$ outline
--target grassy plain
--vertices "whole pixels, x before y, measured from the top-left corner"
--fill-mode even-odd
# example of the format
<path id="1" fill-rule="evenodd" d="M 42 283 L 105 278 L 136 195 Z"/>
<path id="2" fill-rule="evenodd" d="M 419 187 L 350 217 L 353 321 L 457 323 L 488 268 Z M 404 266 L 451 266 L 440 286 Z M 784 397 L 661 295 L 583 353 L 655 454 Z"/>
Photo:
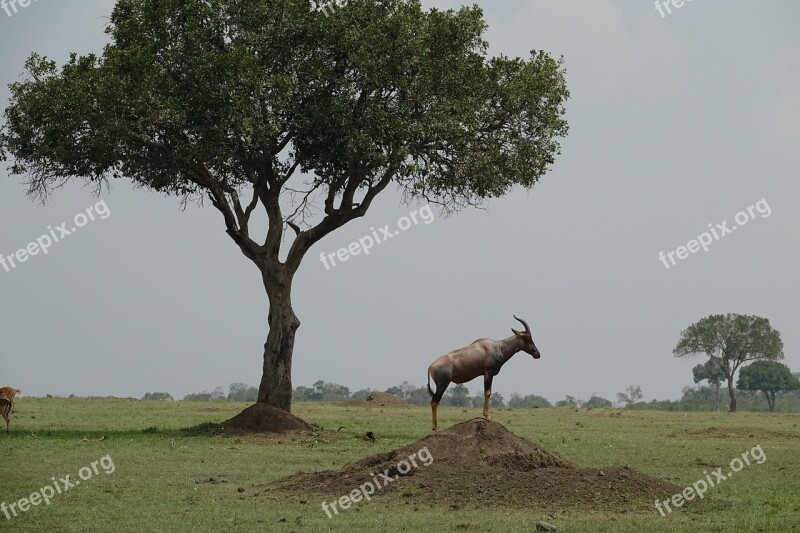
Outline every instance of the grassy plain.
<path id="1" fill-rule="evenodd" d="M 716 468 L 760 444 L 766 455 L 764 463 L 748 465 L 706 493 L 720 505 L 698 509 L 680 509 L 663 518 L 654 509 L 628 513 L 536 505 L 536 492 L 530 494 L 531 505 L 523 509 L 494 504 L 471 509 L 429 502 L 423 493 L 387 492 L 329 519 L 320 507 L 323 499 L 330 501 L 356 487 L 342 487 L 339 495 L 276 493 L 265 488 L 273 481 L 296 472 L 334 469 L 377 453 L 407 445 L 429 434 L 429 410 L 424 408 L 362 408 L 316 403 L 296 403 L 292 413 L 326 430 L 321 433 L 279 437 L 194 435 L 181 430 L 209 422 L 221 422 L 242 410 L 246 404 L 176 402 L 105 398 L 19 398 L 10 436 L 1 434 L 0 504 L 16 502 L 69 473 L 74 482 L 80 469 L 109 454 L 114 461 L 114 473 L 102 471 L 63 493 L 8 520 L 0 511 L 0 531 L 374 531 L 534 531 L 537 520 L 556 524 L 560 531 L 800 531 L 800 415 L 747 413 L 681 413 L 572 409 L 501 409 L 493 411 L 494 419 L 516 434 L 583 467 L 627 466 L 685 488 Z M 439 408 L 439 424 L 445 428 L 480 414 L 478 409 Z M 375 444 L 357 437 L 369 431 L 378 436 Z"/>

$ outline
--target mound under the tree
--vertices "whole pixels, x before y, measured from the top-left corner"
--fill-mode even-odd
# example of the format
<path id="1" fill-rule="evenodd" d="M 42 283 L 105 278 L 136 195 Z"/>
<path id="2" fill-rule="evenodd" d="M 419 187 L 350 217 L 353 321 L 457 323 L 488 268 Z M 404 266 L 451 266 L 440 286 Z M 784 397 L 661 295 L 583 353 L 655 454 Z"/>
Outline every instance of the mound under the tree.
<path id="1" fill-rule="evenodd" d="M 473 419 L 422 439 L 405 447 L 372 456 L 349 465 L 342 470 L 297 474 L 277 481 L 274 487 L 279 490 L 308 491 L 334 496 L 344 494 L 376 478 L 385 481 L 372 497 L 379 497 L 401 489 L 405 495 L 419 495 L 422 503 L 448 505 L 452 508 L 471 508 L 477 506 L 548 507 L 586 507 L 601 509 L 653 511 L 656 498 L 663 500 L 682 490 L 678 486 L 649 476 L 626 467 L 582 468 L 571 463 L 556 453 L 549 452 L 512 433 L 500 424 L 479 419 Z M 398 463 L 417 453 L 416 466 L 403 475 L 398 469 Z M 418 453 L 427 447 L 427 453 Z"/>
<path id="2" fill-rule="evenodd" d="M 312 431 L 314 428 L 301 419 L 283 410 L 261 403 L 257 403 L 247 408 L 237 415 L 219 425 L 219 432 L 226 434 L 271 433 L 282 433 L 296 431 Z"/>

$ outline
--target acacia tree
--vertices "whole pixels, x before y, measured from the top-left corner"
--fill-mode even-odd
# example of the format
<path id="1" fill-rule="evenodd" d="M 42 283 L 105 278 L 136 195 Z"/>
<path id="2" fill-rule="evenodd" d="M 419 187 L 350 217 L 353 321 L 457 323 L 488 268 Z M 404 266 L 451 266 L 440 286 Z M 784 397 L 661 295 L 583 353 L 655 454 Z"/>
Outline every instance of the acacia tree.
<path id="1" fill-rule="evenodd" d="M 723 374 L 727 382 L 730 399 L 729 412 L 736 412 L 736 392 L 734 386 L 734 376 L 738 368 L 745 362 L 759 360 L 778 360 L 783 358 L 783 343 L 778 332 L 770 326 L 768 319 L 750 315 L 729 314 L 725 315 L 710 315 L 693 324 L 681 332 L 681 337 L 673 352 L 676 357 L 692 356 L 705 353 Z"/>
<path id="2" fill-rule="evenodd" d="M 629 407 L 633 404 L 639 401 L 643 396 L 640 386 L 636 386 L 630 385 L 626 390 L 626 392 L 620 393 L 617 394 L 618 402 L 625 404 L 625 407 Z"/>
<path id="3" fill-rule="evenodd" d="M 394 183 L 407 201 L 428 201 L 448 213 L 507 193 L 515 184 L 530 189 L 551 166 L 567 131 L 563 105 L 569 95 L 561 62 L 541 51 L 532 51 L 529 58 L 488 57 L 483 12 L 475 6 L 452 11 L 423 10 L 418 0 L 352 0 L 328 17 L 307 0 L 117 0 L 107 31 L 111 39 L 101 55 L 72 56 L 62 67 L 33 53 L 26 62 L 26 77 L 10 86 L 12 96 L 0 135 L 0 157 L 13 156 L 11 174 L 26 176 L 29 195 L 44 201 L 54 189 L 75 178 L 103 191 L 111 179 L 126 179 L 146 189 L 175 196 L 183 203 L 207 201 L 221 213 L 226 232 L 244 256 L 257 267 L 269 301 L 268 330 L 258 401 L 290 411 L 292 351 L 299 322 L 291 303 L 292 281 L 304 257 L 325 235 L 366 214 L 376 196 Z M 261 214 L 266 226 L 253 222 L 253 214 Z"/>
<path id="4" fill-rule="evenodd" d="M 741 390 L 761 391 L 767 400 L 770 412 L 774 411 L 775 405 L 775 393 L 780 391 L 795 390 L 800 389 L 800 381 L 793 375 L 788 367 L 784 364 L 772 361 L 757 361 L 743 368 L 740 372 L 736 386 Z"/>
<path id="5" fill-rule="evenodd" d="M 721 403 L 721 399 L 720 388 L 721 384 L 725 379 L 725 373 L 716 360 L 710 359 L 705 363 L 695 366 L 692 370 L 694 383 L 697 384 L 704 380 L 714 386 L 715 394 L 715 400 L 716 410 L 719 411 Z"/>

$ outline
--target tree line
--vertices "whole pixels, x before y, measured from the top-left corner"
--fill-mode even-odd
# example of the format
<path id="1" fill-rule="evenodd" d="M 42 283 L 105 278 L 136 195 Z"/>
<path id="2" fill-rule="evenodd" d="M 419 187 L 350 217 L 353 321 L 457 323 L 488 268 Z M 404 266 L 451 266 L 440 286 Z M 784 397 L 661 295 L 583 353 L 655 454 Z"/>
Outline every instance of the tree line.
<path id="1" fill-rule="evenodd" d="M 781 389 L 800 382 L 800 374 L 788 374 L 782 369 L 772 372 L 777 367 L 755 363 L 741 370 L 738 383 L 737 400 L 739 409 L 747 411 L 771 411 L 800 412 L 800 388 L 785 390 Z M 695 385 L 683 387 L 681 399 L 641 401 L 643 394 L 640 386 L 630 386 L 623 392 L 617 394 L 617 406 L 637 410 L 690 411 L 720 411 L 722 407 L 720 388 L 721 380 L 715 378 L 716 374 L 708 374 L 708 366 L 699 365 L 693 369 Z M 594 393 L 586 400 L 570 395 L 552 403 L 542 396 L 534 394 L 523 395 L 513 392 L 507 401 L 501 393 L 493 393 L 491 401 L 492 408 L 538 408 L 559 407 L 582 408 L 613 408 L 615 403 Z M 351 392 L 347 386 L 319 380 L 310 387 L 298 386 L 293 391 L 293 402 L 333 402 L 349 400 L 365 400 L 374 390 L 367 388 Z M 184 395 L 183 400 L 207 402 L 222 401 L 253 403 L 257 400 L 258 388 L 242 383 L 231 383 L 227 393 L 220 385 L 211 392 L 206 391 Z M 459 407 L 482 407 L 483 397 L 481 393 L 472 396 L 465 385 L 457 385 L 448 389 L 440 405 Z M 405 381 L 384 391 L 414 405 L 427 406 L 431 401 L 426 387 L 418 387 Z M 143 396 L 142 400 L 173 400 L 172 395 L 166 392 L 149 392 Z"/>
<path id="2" fill-rule="evenodd" d="M 684 387 L 681 399 L 643 402 L 641 387 L 632 385 L 616 396 L 618 404 L 626 408 L 688 411 L 721 410 L 722 402 L 721 387 L 726 384 L 729 400 L 727 411 L 734 412 L 739 408 L 754 411 L 800 411 L 800 374 L 793 374 L 789 367 L 778 361 L 784 358 L 783 343 L 777 330 L 773 329 L 766 318 L 748 315 L 729 314 L 707 316 L 682 331 L 673 353 L 677 357 L 708 356 L 707 360 L 693 368 L 692 373 L 695 387 Z M 553 405 L 543 396 L 512 393 L 507 402 L 501 393 L 493 393 L 490 402 L 491 408 L 533 408 L 542 407 L 609 408 L 615 405 L 609 400 L 594 394 L 586 401 L 568 395 Z M 319 380 L 311 387 L 299 386 L 293 389 L 291 402 L 365 400 L 373 390 L 367 388 L 352 392 L 346 386 Z M 226 401 L 255 402 L 258 398 L 258 389 L 243 383 L 231 383 L 227 395 L 222 387 L 217 387 L 214 391 L 189 394 L 183 398 L 187 401 Z M 469 389 L 462 384 L 448 388 L 440 404 L 445 406 L 466 407 L 482 407 L 483 394 L 470 395 Z M 388 388 L 387 392 L 413 405 L 429 405 L 430 397 L 427 387 L 418 387 L 405 381 L 399 385 Z M 173 399 L 168 393 L 146 393 L 143 400 Z"/>

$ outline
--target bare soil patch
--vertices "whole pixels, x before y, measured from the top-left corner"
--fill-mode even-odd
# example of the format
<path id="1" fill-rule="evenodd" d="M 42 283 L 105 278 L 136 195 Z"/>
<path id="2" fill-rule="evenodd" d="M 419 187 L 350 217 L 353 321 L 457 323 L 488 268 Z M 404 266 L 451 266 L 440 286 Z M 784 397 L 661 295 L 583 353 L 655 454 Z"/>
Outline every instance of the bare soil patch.
<path id="1" fill-rule="evenodd" d="M 409 407 L 412 405 L 391 394 L 384 392 L 374 391 L 364 400 L 347 400 L 339 403 L 340 405 L 352 407 Z"/>
<path id="2" fill-rule="evenodd" d="M 671 438 L 688 439 L 707 439 L 711 438 L 726 439 L 800 439 L 800 434 L 795 434 L 765 429 L 764 428 L 746 427 L 735 428 L 727 427 L 710 427 L 701 429 L 685 429 L 669 435 Z"/>
<path id="3" fill-rule="evenodd" d="M 351 464 L 340 470 L 297 474 L 277 481 L 273 486 L 276 490 L 306 491 L 339 497 L 384 473 L 393 480 L 376 490 L 373 499 L 400 490 L 403 497 L 418 497 L 420 504 L 445 505 L 452 509 L 497 506 L 524 507 L 609 509 L 616 511 L 654 511 L 655 499 L 665 500 L 683 488 L 625 467 L 581 468 L 571 463 L 556 453 L 550 452 L 508 431 L 504 426 L 478 418 L 465 422 L 401 448 L 372 456 Z M 417 455 L 418 466 L 403 474 L 398 471 L 397 463 L 426 447 L 433 460 L 427 468 Z"/>

